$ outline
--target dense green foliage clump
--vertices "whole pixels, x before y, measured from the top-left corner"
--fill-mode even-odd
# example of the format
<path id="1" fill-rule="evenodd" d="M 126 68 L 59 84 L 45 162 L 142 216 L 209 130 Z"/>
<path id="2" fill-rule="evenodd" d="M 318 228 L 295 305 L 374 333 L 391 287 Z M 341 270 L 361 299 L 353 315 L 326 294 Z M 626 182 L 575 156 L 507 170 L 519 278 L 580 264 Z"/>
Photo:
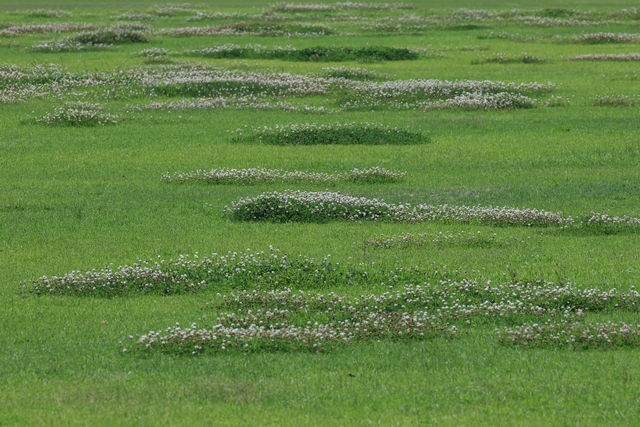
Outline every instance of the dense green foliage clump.
<path id="1" fill-rule="evenodd" d="M 414 60 L 419 59 L 419 54 L 415 51 L 405 48 L 398 48 L 382 46 L 353 47 L 343 46 L 326 47 L 322 46 L 298 49 L 292 48 L 281 48 L 275 49 L 247 47 L 242 47 L 235 45 L 225 45 L 218 47 L 187 52 L 188 55 L 212 58 L 243 58 L 266 59 L 278 59 L 290 61 L 342 62 L 347 61 L 358 61 L 362 62 Z"/>
<path id="2" fill-rule="evenodd" d="M 245 134 L 243 130 L 239 130 L 233 138 L 237 141 L 258 141 L 265 144 L 282 145 L 325 145 L 329 144 L 348 145 L 398 145 L 426 143 L 430 140 L 429 136 L 422 133 L 397 128 L 389 126 L 369 123 L 342 123 L 326 124 L 305 123 L 280 126 L 253 129 L 253 133 Z"/>

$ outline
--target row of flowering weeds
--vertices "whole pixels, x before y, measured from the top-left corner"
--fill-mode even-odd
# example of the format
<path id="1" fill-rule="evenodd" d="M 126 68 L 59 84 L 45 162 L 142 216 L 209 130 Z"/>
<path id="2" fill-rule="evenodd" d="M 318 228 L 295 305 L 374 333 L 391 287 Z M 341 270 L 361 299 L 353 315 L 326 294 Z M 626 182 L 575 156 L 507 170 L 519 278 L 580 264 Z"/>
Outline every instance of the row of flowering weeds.
<path id="1" fill-rule="evenodd" d="M 43 116 L 35 118 L 35 123 L 50 126 L 70 126 L 81 127 L 100 126 L 116 124 L 121 120 L 117 115 L 107 113 L 103 113 L 103 106 L 99 104 L 95 104 L 84 102 L 66 102 L 63 106 L 55 108 L 53 113 L 48 113 Z"/>
<path id="2" fill-rule="evenodd" d="M 349 2 L 338 2 L 334 4 L 318 3 L 303 3 L 281 2 L 270 5 L 270 9 L 277 11 L 290 12 L 311 12 L 324 11 L 347 10 L 356 10 L 354 9 L 364 10 L 368 9 L 373 10 L 398 9 L 413 9 L 416 7 L 412 4 L 404 3 L 393 3 Z"/>
<path id="3" fill-rule="evenodd" d="M 231 219 L 245 221 L 304 222 L 317 222 L 322 223 L 335 220 L 358 221 L 385 221 L 418 223 L 416 222 L 438 221 L 446 223 L 464 223 L 500 226 L 555 227 L 606 234 L 624 231 L 640 231 L 640 218 L 625 216 L 621 217 L 592 212 L 588 215 L 579 217 L 565 216 L 560 212 L 550 212 L 536 209 L 503 207 L 480 206 L 428 205 L 391 204 L 379 199 L 369 199 L 362 197 L 355 197 L 335 192 L 309 192 L 286 190 L 288 191 L 264 193 L 254 197 L 242 198 L 225 207 L 224 211 Z"/>
<path id="4" fill-rule="evenodd" d="M 436 109 L 447 108 L 470 109 L 495 109 L 528 108 L 532 107 L 536 101 L 529 96 L 551 91 L 556 86 L 552 83 L 542 84 L 535 82 L 518 84 L 511 82 L 462 80 L 458 81 L 436 80 L 412 80 L 395 80 L 380 82 L 365 82 L 353 86 L 348 90 L 343 91 L 340 103 L 341 107 L 352 109 L 383 107 L 398 109 Z"/>
<path id="5" fill-rule="evenodd" d="M 640 42 L 640 35 L 637 34 L 623 33 L 597 32 L 599 33 L 587 33 L 572 37 L 570 40 L 572 43 L 583 44 L 604 44 L 627 43 L 636 43 Z"/>
<path id="6" fill-rule="evenodd" d="M 573 60 L 598 61 L 640 61 L 640 53 L 630 53 L 628 54 L 589 54 L 579 55 L 568 58 L 568 59 Z"/>
<path id="7" fill-rule="evenodd" d="M 99 30 L 100 26 L 92 24 L 73 23 L 70 22 L 66 23 L 56 23 L 34 24 L 13 24 L 6 28 L 0 29 L 0 36 L 7 37 L 15 37 L 28 34 L 51 33 L 62 33 L 82 31 L 90 31 Z"/>
<path id="8" fill-rule="evenodd" d="M 500 342 L 506 345 L 522 347 L 549 348 L 561 347 L 575 349 L 616 348 L 640 346 L 640 325 L 633 326 L 622 323 L 607 322 L 603 323 L 588 323 L 564 320 L 559 322 L 550 320 L 541 324 L 536 323 L 513 327 L 508 327 L 498 331 L 498 337 Z"/>
<path id="9" fill-rule="evenodd" d="M 223 255 L 213 254 L 209 256 L 195 256 L 182 255 L 176 260 L 160 260 L 139 261 L 134 264 L 116 267 L 109 265 L 102 269 L 84 272 L 76 271 L 60 276 L 44 276 L 29 283 L 22 282 L 23 289 L 38 295 L 102 296 L 107 297 L 146 294 L 170 295 L 196 292 L 211 289 L 245 289 L 259 286 L 268 289 L 290 286 L 310 289 L 328 287 L 361 286 L 384 282 L 394 284 L 404 281 L 410 282 L 442 277 L 440 272 L 420 269 L 407 269 L 400 267 L 388 269 L 370 266 L 333 263 L 329 255 L 321 261 L 306 257 L 290 258 L 274 249 L 269 253 L 248 251 Z"/>
<path id="10" fill-rule="evenodd" d="M 336 173 L 332 174 L 312 172 L 294 171 L 285 171 L 277 169 L 256 168 L 240 169 L 223 168 L 208 170 L 198 170 L 185 173 L 163 174 L 162 181 L 173 183 L 195 183 L 237 185 L 252 185 L 264 183 L 285 182 L 306 182 L 332 184 L 340 182 L 375 183 L 397 182 L 405 177 L 406 173 L 388 170 L 380 167 L 373 167 L 364 169 L 354 169 L 347 173 Z"/>
<path id="11" fill-rule="evenodd" d="M 334 96 L 343 108 L 364 108 L 381 107 L 401 109 L 426 109 L 449 108 L 484 109 L 525 108 L 533 106 L 536 101 L 528 96 L 552 90 L 554 84 L 524 83 L 520 84 L 488 81 L 405 80 L 378 82 L 359 81 L 364 79 L 353 76 L 345 69 L 329 70 L 327 77 L 268 72 L 250 72 L 222 69 L 201 64 L 180 63 L 149 65 L 116 72 L 69 72 L 61 67 L 41 65 L 28 68 L 10 66 L 0 67 L 0 100 L 4 103 L 25 101 L 31 98 L 60 98 L 66 96 L 92 96 L 97 99 L 131 98 L 145 96 L 157 96 L 198 98 L 196 102 L 181 101 L 168 105 L 162 103 L 148 107 L 153 109 L 220 108 L 277 108 L 304 111 L 320 111 L 325 107 L 295 106 L 288 101 L 264 99 L 275 96 L 293 96 L 298 97 L 316 95 Z M 374 129 L 366 129 L 368 125 L 358 125 L 354 132 L 346 132 L 343 125 L 334 136 L 351 140 L 359 134 L 371 141 Z M 159 63 L 168 58 L 163 50 L 144 51 L 144 57 L 156 58 Z M 379 139 L 397 142 L 398 131 L 389 128 L 385 135 L 379 134 Z M 310 136 L 318 130 L 326 134 L 328 130 L 315 125 L 301 125 L 311 127 L 305 131 Z M 402 140 L 421 137 L 405 133 Z M 355 75 L 366 76 L 362 71 Z"/>
<path id="12" fill-rule="evenodd" d="M 205 26 L 179 27 L 159 29 L 155 33 L 159 35 L 175 37 L 229 36 L 244 36 L 246 35 L 278 37 L 314 37 L 332 34 L 334 33 L 334 29 L 326 25 L 315 24 L 315 25 L 295 22 L 284 24 L 266 21 L 262 22 L 238 22 L 225 24 Z"/>
<path id="13" fill-rule="evenodd" d="M 267 144 L 282 145 L 310 145 L 331 144 L 352 145 L 350 144 L 373 145 L 402 144 L 416 144 L 429 142 L 429 137 L 419 132 L 414 132 L 387 125 L 365 122 L 350 122 L 346 123 L 338 123 L 322 124 L 310 123 L 279 125 L 273 127 L 251 128 L 251 133 L 245 133 L 245 129 L 240 128 L 232 133 L 232 139 L 237 142 L 256 141 Z"/>
<path id="14" fill-rule="evenodd" d="M 134 344 L 136 350 L 191 354 L 237 350 L 242 352 L 265 351 L 326 351 L 342 345 L 365 341 L 396 340 L 423 340 L 442 336 L 453 338 L 459 331 L 453 323 L 520 322 L 532 317 L 576 322 L 584 318 L 586 312 L 609 310 L 626 310 L 637 311 L 640 294 L 634 291 L 619 293 L 615 291 L 579 290 L 570 286 L 544 282 L 528 283 L 513 283 L 497 286 L 464 280 L 460 282 L 442 280 L 435 284 L 409 285 L 380 294 L 363 294 L 357 297 L 340 295 L 335 293 L 323 294 L 285 289 L 266 291 L 258 289 L 221 294 L 205 307 L 222 313 L 211 327 L 198 327 L 195 323 L 188 327 L 172 326 L 163 331 L 152 331 L 139 337 Z M 517 335 L 518 328 L 507 329 L 507 338 Z M 629 344 L 639 345 L 637 338 Z M 499 334 L 499 339 L 505 343 L 505 338 Z"/>
<path id="15" fill-rule="evenodd" d="M 231 109 L 238 110 L 242 109 L 261 110 L 272 110 L 276 109 L 290 111 L 316 113 L 322 113 L 334 111 L 333 109 L 326 109 L 322 106 L 307 105 L 302 103 L 294 103 L 287 101 L 276 101 L 271 98 L 263 96 L 249 95 L 239 96 L 232 95 L 228 96 L 218 96 L 175 101 L 155 102 L 151 102 L 148 104 L 127 105 L 127 111 L 167 110 L 171 111 L 209 109 Z"/>
<path id="16" fill-rule="evenodd" d="M 563 217 L 561 213 L 555 213 L 534 209 L 521 209 L 502 207 L 435 205 L 426 205 L 390 204 L 378 199 L 369 199 L 362 197 L 355 197 L 329 191 L 319 192 L 286 191 L 278 192 L 264 193 L 255 197 L 241 198 L 225 208 L 225 212 L 231 219 L 249 221 L 304 222 L 326 222 L 331 220 L 417 222 L 434 221 L 499 225 L 528 226 L 568 226 L 573 224 L 573 217 Z"/>

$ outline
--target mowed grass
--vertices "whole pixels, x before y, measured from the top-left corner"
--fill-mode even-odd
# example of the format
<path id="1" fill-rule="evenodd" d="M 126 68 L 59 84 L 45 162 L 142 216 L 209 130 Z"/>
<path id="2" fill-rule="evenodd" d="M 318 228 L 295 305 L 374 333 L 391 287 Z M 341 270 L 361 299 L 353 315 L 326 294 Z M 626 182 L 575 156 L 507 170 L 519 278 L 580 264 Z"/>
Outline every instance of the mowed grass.
<path id="1" fill-rule="evenodd" d="M 143 61 L 133 53 L 151 46 L 180 52 L 224 43 L 309 46 L 350 46 L 381 45 L 432 50 L 435 54 L 412 62 L 346 63 L 400 79 L 421 78 L 552 82 L 559 86 L 551 93 L 571 100 L 568 106 L 501 111 L 330 111 L 323 114 L 245 110 L 197 110 L 140 112 L 127 117 L 124 105 L 148 102 L 146 98 L 105 103 L 110 110 L 128 118 L 115 126 L 82 128 L 37 126 L 24 120 L 53 110 L 60 102 L 48 100 L 0 106 L 0 425 L 542 425 L 638 425 L 640 377 L 637 349 L 576 351 L 509 348 L 498 343 L 494 329 L 504 324 L 473 326 L 454 339 L 359 344 L 324 354 L 276 353 L 203 355 L 123 354 L 118 343 L 128 337 L 173 325 L 210 322 L 216 314 L 201 310 L 216 291 L 177 296 L 141 296 L 117 298 L 36 297 L 23 290 L 20 281 L 154 258 L 170 259 L 185 254 L 268 249 L 270 245 L 292 255 L 326 256 L 341 263 L 422 266 L 450 278 L 505 283 L 511 280 L 570 282 L 581 288 L 630 290 L 640 279 L 638 235 L 632 231 L 612 235 L 541 228 L 513 228 L 431 223 L 412 224 L 374 223 L 281 224 L 232 222 L 221 212 L 237 198 L 290 189 L 323 191 L 323 184 L 266 184 L 255 186 L 169 185 L 161 181 L 162 174 L 202 169 L 256 167 L 334 173 L 375 166 L 407 172 L 405 180 L 390 184 L 336 183 L 330 191 L 383 199 L 389 203 L 483 205 L 536 208 L 576 215 L 592 211 L 640 217 L 640 149 L 638 107 L 597 107 L 590 100 L 602 95 L 640 95 L 636 63 L 565 61 L 565 57 L 582 54 L 638 52 L 637 44 L 587 46 L 546 42 L 527 43 L 477 38 L 490 30 L 434 31 L 421 35 L 326 36 L 317 38 L 227 37 L 172 38 L 156 36 L 145 46 L 125 46 L 113 51 L 51 54 L 27 52 L 31 44 L 53 38 L 49 35 L 21 36 L 0 47 L 2 62 L 23 65 L 53 62 L 78 70 L 126 68 Z M 426 133 L 431 141 L 416 145 L 368 146 L 276 146 L 234 141 L 227 131 L 278 124 L 356 122 L 366 121 Z M 430 246 L 378 250 L 362 247 L 363 242 L 375 235 L 463 232 L 498 235 L 506 244 L 492 247 Z M 203 63 L 250 70 L 320 73 L 332 64 L 254 60 L 198 60 Z M 471 64 L 474 60 L 496 54 L 519 55 L 525 52 L 548 59 L 542 64 Z M 522 28 L 506 23 L 507 32 L 578 35 L 584 28 Z M 637 313 L 590 314 L 589 320 L 640 323 Z M 633 3 L 565 2 L 561 7 L 627 7 Z M 440 7 L 507 8 L 503 3 L 433 4 Z M 73 17 L 73 21 L 102 22 L 113 12 L 97 8 L 98 18 Z M 184 17 L 154 22 L 157 26 L 186 25 Z M 335 100 L 316 97 L 311 102 L 335 108 Z M 360 295 L 372 289 L 323 289 Z M 554 7 L 520 2 L 507 7 Z M 468 46 L 487 46 L 488 50 L 456 50 Z M 630 26 L 617 26 L 615 32 L 633 32 Z M 433 5 L 416 2 L 421 13 Z M 6 2 L 6 8 L 31 6 Z M 10 14 L 6 20 L 28 21 Z M 248 1 L 237 8 L 259 5 Z"/>

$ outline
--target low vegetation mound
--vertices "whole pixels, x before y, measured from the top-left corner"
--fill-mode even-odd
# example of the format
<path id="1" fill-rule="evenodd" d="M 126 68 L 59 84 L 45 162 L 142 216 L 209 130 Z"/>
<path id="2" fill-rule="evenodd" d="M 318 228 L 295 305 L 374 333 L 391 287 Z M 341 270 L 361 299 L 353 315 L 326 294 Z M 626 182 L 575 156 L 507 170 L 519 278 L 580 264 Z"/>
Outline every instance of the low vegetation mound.
<path id="1" fill-rule="evenodd" d="M 60 107 L 56 107 L 53 113 L 48 113 L 43 116 L 35 118 L 35 123 L 50 126 L 65 126 L 86 127 L 110 125 L 119 123 L 119 116 L 107 113 L 103 113 L 103 106 L 99 104 L 95 104 L 84 102 L 69 102 Z"/>
<path id="2" fill-rule="evenodd" d="M 568 59 L 573 60 L 598 61 L 640 61 L 640 53 L 630 53 L 628 54 L 591 54 L 579 55 L 568 58 Z"/>
<path id="3" fill-rule="evenodd" d="M 640 228 L 640 218 L 625 216 L 619 217 L 595 212 L 579 217 L 565 216 L 560 212 L 555 213 L 537 209 L 523 208 L 480 206 L 428 205 L 391 204 L 378 199 L 369 199 L 362 197 L 355 197 L 335 192 L 308 192 L 287 190 L 289 191 L 264 193 L 254 197 L 241 198 L 230 206 L 225 207 L 225 212 L 232 220 L 249 221 L 297 222 L 311 222 L 322 223 L 339 220 L 346 221 L 385 221 L 414 223 L 432 221 L 448 223 L 480 224 L 498 226 L 557 227 L 564 230 L 580 231 L 598 234 L 613 234 L 621 232 L 637 232 Z"/>
<path id="4" fill-rule="evenodd" d="M 280 125 L 274 127 L 252 128 L 250 133 L 245 133 L 245 130 L 240 128 L 233 133 L 233 140 L 237 142 L 256 141 L 267 144 L 280 145 L 323 145 L 328 144 L 351 145 L 389 145 L 416 144 L 429 142 L 429 137 L 421 133 L 404 130 L 386 125 L 363 122 L 357 123 L 350 123 L 316 124 L 315 123 Z"/>
<path id="5" fill-rule="evenodd" d="M 207 170 L 200 170 L 184 173 L 176 173 L 172 175 L 167 173 L 162 176 L 162 181 L 172 183 L 196 183 L 230 185 L 250 185 L 280 182 L 303 182 L 333 184 L 340 182 L 371 183 L 385 183 L 396 182 L 404 178 L 406 174 L 402 172 L 392 171 L 379 167 L 374 167 L 365 169 L 354 169 L 347 173 L 336 173 L 332 174 L 296 171 L 285 171 L 277 169 L 254 168 L 244 169 L 236 169 L 224 168 Z"/>
<path id="6" fill-rule="evenodd" d="M 497 286 L 465 280 L 458 282 L 443 279 L 436 284 L 408 285 L 379 294 L 364 294 L 357 296 L 313 293 L 288 289 L 240 291 L 222 295 L 204 308 L 221 314 L 211 327 L 199 328 L 195 323 L 188 327 L 172 326 L 163 331 L 149 331 L 130 344 L 138 351 L 157 351 L 176 354 L 192 354 L 225 352 L 302 351 L 318 352 L 332 350 L 338 346 L 364 342 L 425 340 L 440 337 L 455 338 L 460 328 L 470 324 L 520 323 L 532 318 L 571 322 L 577 334 L 589 330 L 589 326 L 578 326 L 587 312 L 637 311 L 640 294 L 634 291 L 626 293 L 593 289 L 581 290 L 569 285 L 560 285 L 548 282 L 512 283 Z M 608 325 L 607 336 L 583 335 L 574 348 L 591 348 L 606 342 L 609 347 L 638 346 L 638 330 L 623 326 Z M 512 328 L 498 334 L 498 340 L 506 344 L 520 345 L 518 331 L 525 330 L 526 326 Z M 525 334 L 526 343 L 537 342 Z M 540 343 L 547 343 L 542 339 L 536 339 Z"/>
<path id="7" fill-rule="evenodd" d="M 522 209 L 475 206 L 427 205 L 390 204 L 378 199 L 370 199 L 345 195 L 335 192 L 318 192 L 286 191 L 280 192 L 264 193 L 255 197 L 243 198 L 224 208 L 230 219 L 248 221 L 303 222 L 326 222 L 334 220 L 359 221 L 383 221 L 408 222 L 441 221 L 445 222 L 524 226 L 563 226 L 573 223 L 572 217 L 564 217 L 560 214 L 534 209 Z"/>
<path id="8" fill-rule="evenodd" d="M 572 37 L 571 42 L 578 44 L 606 44 L 629 43 L 636 43 L 640 42 L 640 34 L 620 33 L 598 32 L 599 33 L 587 33 Z"/>
<path id="9" fill-rule="evenodd" d="M 366 62 L 371 61 L 383 61 L 414 60 L 419 58 L 419 53 L 407 48 L 398 48 L 382 46 L 352 47 L 327 47 L 321 46 L 297 49 L 291 46 L 270 48 L 258 45 L 248 45 L 243 47 L 233 44 L 226 44 L 214 47 L 196 50 L 186 51 L 184 55 L 191 56 L 213 58 L 242 58 L 265 59 L 277 59 L 289 61 L 300 61 L 333 62 L 356 61 Z"/>

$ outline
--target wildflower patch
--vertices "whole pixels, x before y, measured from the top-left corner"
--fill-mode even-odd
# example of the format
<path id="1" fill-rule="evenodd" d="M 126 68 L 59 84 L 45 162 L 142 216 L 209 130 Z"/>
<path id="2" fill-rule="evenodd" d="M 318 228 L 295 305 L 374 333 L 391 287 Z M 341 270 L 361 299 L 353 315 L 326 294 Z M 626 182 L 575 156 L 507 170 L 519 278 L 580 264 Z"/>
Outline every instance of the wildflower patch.
<path id="1" fill-rule="evenodd" d="M 316 222 L 321 223 L 338 220 L 351 221 L 371 221 L 414 222 L 439 221 L 444 222 L 482 224 L 502 226 L 568 226 L 573 224 L 573 217 L 565 217 L 560 213 L 555 213 L 534 209 L 523 209 L 474 206 L 428 205 L 389 204 L 382 200 L 349 196 L 334 192 L 318 192 L 287 191 L 281 192 L 263 193 L 255 197 L 242 198 L 225 208 L 225 212 L 232 220 L 249 221 L 299 222 Z"/>
<path id="2" fill-rule="evenodd" d="M 262 290 L 240 291 L 222 295 L 206 305 L 205 309 L 223 313 L 211 327 L 198 327 L 195 323 L 184 329 L 177 324 L 162 331 L 151 331 L 141 336 L 132 344 L 137 351 L 157 351 L 176 354 L 193 354 L 227 352 L 313 351 L 318 352 L 331 350 L 340 345 L 352 345 L 359 342 L 426 340 L 438 337 L 455 338 L 461 325 L 521 321 L 531 317 L 545 319 L 559 318 L 561 322 L 579 322 L 587 312 L 622 310 L 637 312 L 640 295 L 636 292 L 620 293 L 613 290 L 608 292 L 595 289 L 579 290 L 571 286 L 544 282 L 528 283 L 513 283 L 495 286 L 465 280 L 459 282 L 443 280 L 436 284 L 408 285 L 379 294 L 362 294 L 356 297 L 336 294 L 317 294 L 288 288 L 268 291 Z M 639 332 L 623 326 L 619 330 L 619 340 L 628 345 L 637 346 Z M 528 326 L 507 328 L 498 338 L 503 343 L 518 344 L 519 332 Z M 598 339 L 606 342 L 606 338 L 599 334 Z"/>
<path id="3" fill-rule="evenodd" d="M 207 170 L 198 170 L 185 173 L 163 174 L 162 181 L 170 183 L 197 183 L 227 185 L 250 185 L 280 182 L 302 182 L 332 184 L 340 182 L 371 183 L 385 183 L 396 182 L 403 179 L 407 175 L 403 172 L 392 171 L 379 167 L 373 167 L 364 169 L 354 169 L 347 173 L 339 173 L 333 174 L 296 171 L 285 171 L 277 169 L 254 168 L 244 169 L 236 169 L 224 168 Z"/>
<path id="4" fill-rule="evenodd" d="M 103 113 L 103 106 L 99 104 L 95 104 L 84 102 L 69 102 L 60 107 L 56 107 L 53 113 L 48 113 L 43 116 L 35 118 L 35 123 L 50 126 L 63 126 L 86 127 L 110 125 L 117 124 L 120 119 L 117 115 L 107 113 Z"/>

